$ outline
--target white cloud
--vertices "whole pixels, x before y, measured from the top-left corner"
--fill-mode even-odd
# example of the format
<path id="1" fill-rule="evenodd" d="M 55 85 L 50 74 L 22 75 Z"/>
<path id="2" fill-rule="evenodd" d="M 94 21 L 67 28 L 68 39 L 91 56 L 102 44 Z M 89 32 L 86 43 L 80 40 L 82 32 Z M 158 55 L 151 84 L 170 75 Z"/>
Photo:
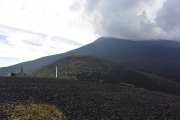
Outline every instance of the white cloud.
<path id="1" fill-rule="evenodd" d="M 39 33 L 35 33 L 30 31 L 8 27 L 0 25 L 0 26 L 3 30 L 2 32 L 0 29 L 0 38 L 2 34 L 3 36 L 1 37 L 6 39 L 0 39 L 0 51 L 1 55 L 0 57 L 5 58 L 16 58 L 21 62 L 36 59 L 45 56 L 62 53 L 72 49 L 78 48 L 79 47 L 83 45 L 81 44 L 76 42 L 71 44 L 72 41 L 68 40 L 63 42 L 59 41 L 54 41 L 51 36 Z M 7 63 L 7 62 L 0 60 L 0 65 L 1 67 L 6 65 Z M 64 38 L 55 37 L 59 40 L 63 39 Z M 13 63 L 9 61 L 9 65 L 11 65 Z M 52 47 L 52 45 L 55 45 L 55 47 Z"/>
<path id="2" fill-rule="evenodd" d="M 8 1 L 3 1 L 0 5 L 0 24 L 1 24 L 14 27 L 32 31 L 37 32 L 43 33 L 49 35 L 53 35 L 74 40 L 79 42 L 85 44 L 92 42 L 95 38 L 93 34 L 93 30 L 88 22 L 85 21 L 80 18 L 79 14 L 72 12 L 69 8 L 71 4 L 72 0 L 50 0 L 52 1 L 46 0 L 15 0 L 17 1 L 11 0 L 6 0 Z"/>
<path id="3" fill-rule="evenodd" d="M 135 40 L 156 39 L 162 38 L 166 38 L 165 31 L 161 28 L 156 25 L 156 23 L 155 19 L 159 10 L 163 8 L 163 4 L 167 1 L 163 0 L 150 0 L 152 1 L 146 0 L 138 0 L 134 1 L 130 0 L 112 0 L 114 1 L 100 0 L 93 1 L 91 0 L 86 0 L 84 3 L 84 9 L 83 15 L 86 20 L 93 24 L 94 31 L 100 36 L 106 36 L 113 37 L 130 39 Z"/>
<path id="4" fill-rule="evenodd" d="M 166 0 L 151 0 L 151 1 L 144 3 L 140 3 L 138 8 L 140 9 L 136 12 L 140 11 L 139 12 L 139 15 L 143 13 L 144 11 L 146 14 L 147 19 L 153 23 L 155 22 L 155 19 L 158 11 L 162 8 L 164 3 Z"/>

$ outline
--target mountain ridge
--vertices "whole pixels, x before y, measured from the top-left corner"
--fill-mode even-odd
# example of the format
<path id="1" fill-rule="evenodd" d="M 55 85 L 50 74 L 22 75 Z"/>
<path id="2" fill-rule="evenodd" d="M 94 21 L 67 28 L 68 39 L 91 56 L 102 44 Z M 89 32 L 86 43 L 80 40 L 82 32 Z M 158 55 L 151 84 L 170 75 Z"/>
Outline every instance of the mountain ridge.
<path id="1" fill-rule="evenodd" d="M 178 72 L 179 70 L 180 72 L 180 43 L 175 41 L 160 40 L 156 41 L 151 40 L 147 41 L 134 41 L 122 39 L 101 37 L 95 41 L 87 45 L 81 47 L 77 49 L 61 54 L 54 55 L 45 57 L 28 62 L 25 62 L 21 64 L 17 64 L 17 65 L 5 68 L 0 68 L 0 75 L 7 75 L 8 72 L 13 72 L 19 70 L 22 66 L 27 72 L 31 72 L 51 63 L 67 56 L 74 55 L 74 54 L 91 55 L 95 56 L 126 66 L 131 68 L 136 69 L 161 76 L 165 77 L 169 79 L 174 79 L 178 81 L 180 81 L 180 76 Z"/>

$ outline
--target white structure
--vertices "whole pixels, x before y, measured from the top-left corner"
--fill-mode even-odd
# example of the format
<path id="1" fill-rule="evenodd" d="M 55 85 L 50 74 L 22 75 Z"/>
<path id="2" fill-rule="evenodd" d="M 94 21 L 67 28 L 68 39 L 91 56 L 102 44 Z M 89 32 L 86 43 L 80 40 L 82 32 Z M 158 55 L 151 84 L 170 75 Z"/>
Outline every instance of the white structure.
<path id="1" fill-rule="evenodd" d="M 8 75 L 9 76 L 11 76 L 9 72 Z"/>
<path id="2" fill-rule="evenodd" d="M 56 79 L 57 77 L 57 65 L 56 67 Z"/>

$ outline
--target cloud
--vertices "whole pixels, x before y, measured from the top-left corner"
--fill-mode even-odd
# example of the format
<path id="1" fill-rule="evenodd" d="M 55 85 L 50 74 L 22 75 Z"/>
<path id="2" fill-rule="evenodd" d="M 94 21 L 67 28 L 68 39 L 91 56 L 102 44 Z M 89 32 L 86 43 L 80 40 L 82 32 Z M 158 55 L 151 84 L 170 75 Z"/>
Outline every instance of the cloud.
<path id="1" fill-rule="evenodd" d="M 30 45 L 41 46 L 41 44 L 27 40 L 23 40 L 23 42 Z"/>
<path id="2" fill-rule="evenodd" d="M 20 60 L 20 61 L 24 61 L 28 60 L 33 59 L 35 58 L 33 54 L 33 48 L 35 51 L 38 47 L 38 46 L 27 44 L 27 40 L 28 41 L 32 43 L 42 44 L 44 39 L 47 36 L 40 34 L 31 32 L 31 31 L 24 30 L 10 27 L 8 27 L 0 25 L 0 28 L 3 28 L 0 31 L 0 35 L 5 35 L 7 36 L 0 40 L 1 47 L 0 51 L 1 55 L 0 57 L 12 58 L 16 58 Z M 37 56 L 36 57 L 37 59 Z"/>
<path id="3" fill-rule="evenodd" d="M 97 37 L 93 34 L 93 30 L 89 24 L 89 23 L 80 18 L 79 13 L 77 14 L 73 12 L 69 9 L 71 4 L 72 0 L 51 0 L 51 2 L 48 1 L 50 0 L 18 0 L 14 1 L 12 0 L 9 0 L 5 1 L 0 1 L 0 24 L 13 27 L 15 28 L 19 28 L 25 30 L 41 33 L 52 36 L 58 36 L 64 38 L 73 40 L 83 44 L 86 44 L 92 42 Z"/>
<path id="4" fill-rule="evenodd" d="M 2 28 L 0 31 L 0 43 L 1 47 L 0 51 L 1 55 L 0 57 L 3 58 L 8 58 L 12 60 L 6 60 L 8 61 L 1 60 L 0 65 L 1 66 L 5 66 L 9 61 L 9 64 L 14 63 L 21 61 L 21 62 L 36 59 L 45 56 L 62 53 L 72 49 L 78 48 L 79 47 L 83 45 L 79 43 L 72 40 L 67 39 L 63 38 L 60 38 L 56 36 L 51 36 L 40 33 L 38 33 L 26 30 L 11 27 L 3 26 L 5 25 L 0 25 L 0 28 Z M 20 61 L 15 61 L 11 58 L 15 58 L 19 60 Z M 54 47 L 51 46 L 55 45 L 54 46 Z M 59 51 L 56 50 L 59 49 Z"/>
<path id="5" fill-rule="evenodd" d="M 178 0 L 167 0 L 164 4 L 163 8 L 158 11 L 156 19 L 155 18 L 157 26 L 164 30 L 172 39 L 177 40 L 179 41 L 180 39 L 180 16 L 179 18 L 180 14 L 180 9 L 179 4 L 180 6 L 180 1 Z"/>
<path id="6" fill-rule="evenodd" d="M 130 0 L 110 0 L 112 1 L 104 0 L 98 0 L 94 1 L 90 0 L 84 0 L 83 3 L 82 2 L 77 3 L 77 0 L 74 4 L 75 8 L 80 4 L 82 4 L 83 8 L 74 10 L 78 12 L 81 10 L 83 11 L 82 14 L 84 20 L 88 21 L 92 25 L 95 32 L 98 36 L 106 36 L 113 37 L 130 39 L 135 40 L 160 39 L 170 39 L 174 40 L 176 37 L 176 40 L 180 40 L 179 34 L 179 17 L 178 19 L 179 14 L 179 10 L 178 4 L 179 6 L 179 1 L 177 0 L 171 0 L 173 1 L 167 0 L 150 0 L 152 1 L 146 0 L 138 0 L 134 1 Z M 169 29 L 172 28 L 173 32 L 167 30 L 171 30 Z M 73 8 L 73 3 L 71 7 Z M 168 35 L 171 34 L 171 36 Z"/>
<path id="7" fill-rule="evenodd" d="M 6 39 L 7 36 L 1 35 L 0 36 L 0 40 L 2 40 Z"/>
<path id="8" fill-rule="evenodd" d="M 75 49 L 81 46 L 82 46 L 84 45 L 77 42 L 67 39 L 63 38 L 60 38 L 56 36 L 49 36 L 46 38 L 46 42 L 44 42 L 42 49 L 38 50 L 41 51 L 47 51 L 44 53 L 51 53 L 49 54 L 56 53 L 63 53 L 69 51 L 71 49 Z M 48 52 L 47 50 L 48 48 Z"/>
<path id="9" fill-rule="evenodd" d="M 81 14 L 79 13 L 73 12 L 70 10 L 70 6 L 73 0 L 51 0 L 53 1 L 45 0 L 9 0 L 5 1 L 0 1 L 0 29 L 1 41 L 0 39 L 1 46 L 0 53 L 1 53 L 0 57 L 13 57 L 18 58 L 21 62 L 34 59 L 49 55 L 62 53 L 79 47 L 85 44 L 87 44 L 93 41 L 97 38 L 90 23 L 81 18 Z"/>
<path id="10" fill-rule="evenodd" d="M 55 42 L 68 44 L 80 46 L 83 46 L 83 44 L 77 42 L 69 39 L 61 38 L 56 36 L 52 36 L 54 37 L 51 37 L 51 40 Z"/>

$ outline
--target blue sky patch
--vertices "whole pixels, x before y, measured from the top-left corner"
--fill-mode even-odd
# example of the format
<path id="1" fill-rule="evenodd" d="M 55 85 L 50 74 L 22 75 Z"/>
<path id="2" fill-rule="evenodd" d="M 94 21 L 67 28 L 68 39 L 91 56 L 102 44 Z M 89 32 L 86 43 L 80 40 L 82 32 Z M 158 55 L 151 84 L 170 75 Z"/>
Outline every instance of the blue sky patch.
<path id="1" fill-rule="evenodd" d="M 0 39 L 5 40 L 7 36 L 1 35 L 0 34 Z"/>
<path id="2" fill-rule="evenodd" d="M 41 46 L 41 44 L 30 41 L 26 40 L 23 40 L 24 43 L 37 46 Z"/>
<path id="3" fill-rule="evenodd" d="M 77 42 L 69 39 L 61 38 L 56 36 L 52 36 L 54 37 L 51 37 L 51 39 L 56 41 L 63 42 L 69 44 L 80 46 L 83 46 L 83 44 Z"/>

